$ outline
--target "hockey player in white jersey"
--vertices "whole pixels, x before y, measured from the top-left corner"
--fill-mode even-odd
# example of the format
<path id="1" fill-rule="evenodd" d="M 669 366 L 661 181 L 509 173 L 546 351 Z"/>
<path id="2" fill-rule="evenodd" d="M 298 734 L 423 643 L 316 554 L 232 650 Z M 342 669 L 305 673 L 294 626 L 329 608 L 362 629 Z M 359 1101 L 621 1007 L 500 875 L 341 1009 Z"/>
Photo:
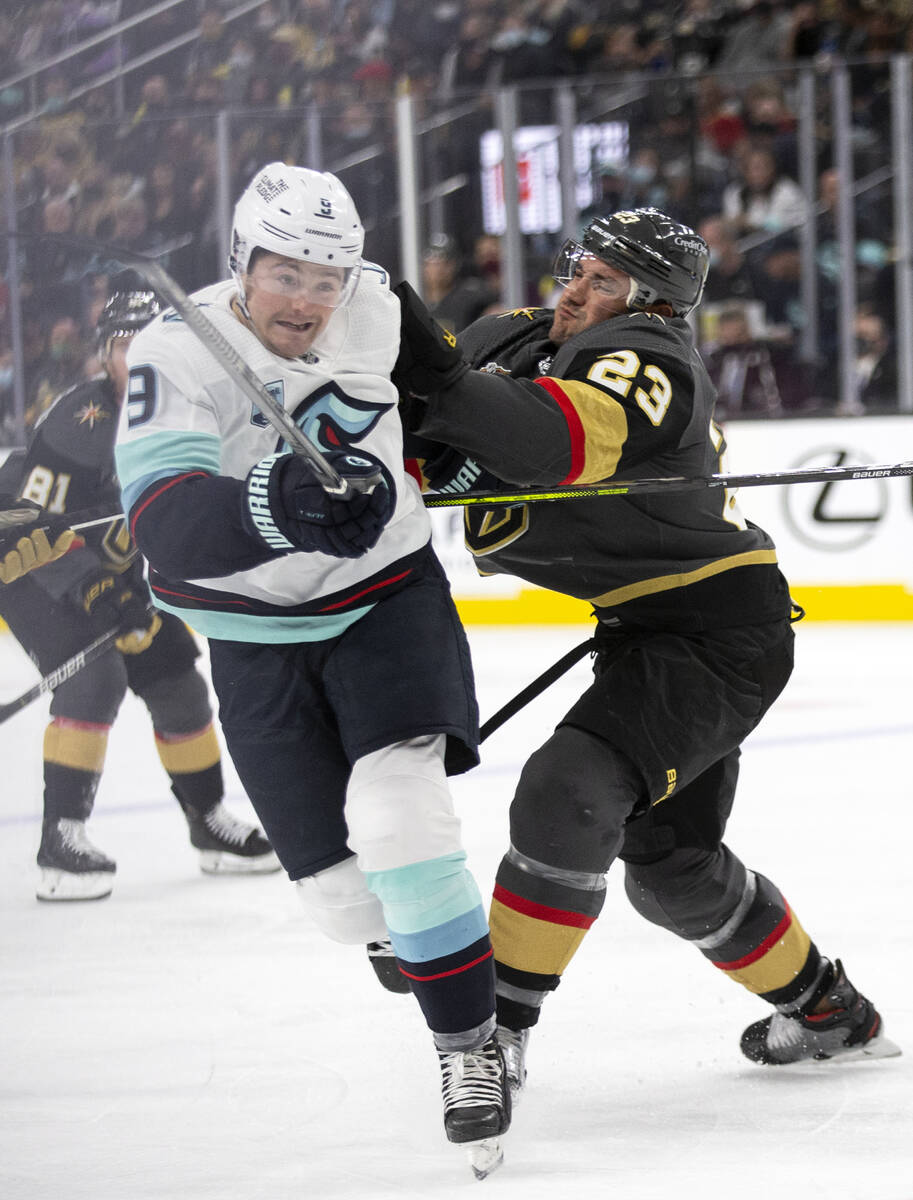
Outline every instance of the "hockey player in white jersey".
<path id="1" fill-rule="evenodd" d="M 469 1147 L 474 1170 L 481 1177 L 501 1160 L 497 1139 L 509 1126 L 510 1103 L 494 1029 L 494 977 L 487 919 L 467 862 L 446 778 L 477 764 L 478 718 L 468 646 L 430 540 L 430 523 L 416 484 L 404 471 L 396 390 L 388 378 L 398 352 L 400 310 L 383 269 L 362 259 L 363 231 L 354 203 L 334 176 L 274 162 L 258 172 L 236 205 L 230 261 L 232 279 L 197 292 L 193 299 L 334 469 L 346 480 L 381 479 L 344 500 L 325 491 L 305 458 L 291 451 L 212 353 L 174 312 L 166 312 L 136 337 L 129 351 L 130 379 L 117 450 L 117 467 L 133 535 L 150 564 L 150 584 L 156 605 L 183 618 L 210 641 L 212 675 L 228 748 L 265 831 L 312 917 L 330 939 L 355 944 L 392 942 L 400 987 L 416 994 L 441 1063 L 446 1136 Z"/>

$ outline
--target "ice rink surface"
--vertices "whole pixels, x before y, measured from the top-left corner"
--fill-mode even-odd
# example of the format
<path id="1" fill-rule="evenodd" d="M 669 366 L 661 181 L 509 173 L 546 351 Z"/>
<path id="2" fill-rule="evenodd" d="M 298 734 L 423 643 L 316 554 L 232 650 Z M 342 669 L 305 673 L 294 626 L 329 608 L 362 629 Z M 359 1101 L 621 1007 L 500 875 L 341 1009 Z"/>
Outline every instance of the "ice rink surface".
<path id="1" fill-rule="evenodd" d="M 38 904 L 33 895 L 41 802 L 41 742 L 48 702 L 41 699 L 0 727 L 0 1196 L 5 1200 L 386 1200 L 484 1195 L 505 1200 L 771 1200 L 913 1200 L 913 626 L 805 624 L 798 629 L 798 666 L 788 689 L 745 749 L 739 795 L 727 840 L 746 862 L 775 880 L 824 954 L 842 957 L 852 980 L 875 1000 L 904 1056 L 877 1062 L 764 1069 L 739 1054 L 738 1034 L 767 1007 L 720 976 L 694 949 L 642 922 L 624 901 L 620 872 L 610 873 L 608 901 L 531 1040 L 529 1087 L 506 1140 L 506 1165 L 481 1184 L 442 1133 L 437 1061 L 415 1001 L 381 991 L 361 950 L 327 943 L 309 926 L 285 877 L 204 878 L 155 754 L 145 709 L 129 696 L 116 725 L 89 834 L 119 865 L 112 897 L 88 904 Z M 545 736 L 589 676 L 587 660 L 485 743 L 482 767 L 454 783 L 471 864 L 486 895 L 506 840 L 507 808 L 523 759 Z M 471 630 L 483 719 L 588 633 L 584 628 Z M 20 695 L 38 676 L 10 636 L 0 634 L 0 701 Z M 251 812 L 229 766 L 229 805 L 242 816 Z"/>

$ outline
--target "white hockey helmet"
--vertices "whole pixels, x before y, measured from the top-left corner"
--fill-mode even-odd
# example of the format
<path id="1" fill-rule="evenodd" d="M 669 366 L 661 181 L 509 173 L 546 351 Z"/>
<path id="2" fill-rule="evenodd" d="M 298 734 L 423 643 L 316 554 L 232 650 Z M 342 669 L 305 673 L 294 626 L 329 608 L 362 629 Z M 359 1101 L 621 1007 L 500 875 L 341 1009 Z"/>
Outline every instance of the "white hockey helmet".
<path id="1" fill-rule="evenodd" d="M 237 202 L 234 213 L 229 264 L 244 305 L 245 301 L 243 278 L 248 269 L 252 253 L 258 248 L 304 262 L 340 267 L 345 271 L 345 282 L 336 307 L 346 303 L 354 291 L 361 270 L 364 230 L 351 196 L 335 175 L 275 161 L 259 170 Z"/>

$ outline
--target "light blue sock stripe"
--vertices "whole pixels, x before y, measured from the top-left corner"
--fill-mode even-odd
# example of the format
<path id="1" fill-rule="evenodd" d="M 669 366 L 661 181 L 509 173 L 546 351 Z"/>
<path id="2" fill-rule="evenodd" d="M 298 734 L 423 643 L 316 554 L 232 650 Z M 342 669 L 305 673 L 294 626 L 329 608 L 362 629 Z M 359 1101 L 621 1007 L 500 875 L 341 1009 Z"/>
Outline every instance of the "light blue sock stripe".
<path id="1" fill-rule="evenodd" d="M 456 953 L 487 935 L 488 923 L 482 904 L 461 916 L 436 927 L 422 932 L 406 934 L 390 929 L 391 940 L 396 954 L 410 963 L 426 962 Z"/>
<path id="2" fill-rule="evenodd" d="M 480 894 L 472 876 L 465 867 L 465 852 L 459 852 L 389 870 L 365 872 L 366 884 L 382 903 L 388 928 L 397 930 L 403 935 L 424 933 L 465 916 L 482 903 Z"/>

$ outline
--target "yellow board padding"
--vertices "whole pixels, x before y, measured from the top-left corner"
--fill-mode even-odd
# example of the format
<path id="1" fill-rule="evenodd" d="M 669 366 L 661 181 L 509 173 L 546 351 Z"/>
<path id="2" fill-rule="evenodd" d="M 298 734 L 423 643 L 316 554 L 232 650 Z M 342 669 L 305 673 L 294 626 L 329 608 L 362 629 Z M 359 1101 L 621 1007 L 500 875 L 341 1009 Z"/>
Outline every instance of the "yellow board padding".
<path id="1" fill-rule="evenodd" d="M 792 585 L 791 593 L 795 601 L 805 609 L 809 621 L 901 621 L 913 620 L 913 593 L 901 584 L 843 585 Z M 462 598 L 455 591 L 455 601 L 462 620 L 467 625 L 578 625 L 592 622 L 592 606 L 587 602 L 539 589 L 526 589 L 512 596 Z"/>
<path id="2" fill-rule="evenodd" d="M 214 727 L 210 724 L 196 733 L 183 737 L 168 740 L 156 735 L 155 744 L 162 765 L 169 774 L 188 774 L 208 769 L 220 761 L 221 753 Z"/>
<path id="3" fill-rule="evenodd" d="M 64 719 L 56 719 L 49 724 L 45 731 L 43 745 L 43 755 L 44 761 L 72 769 L 100 774 L 104 766 L 108 741 L 109 726 L 95 726 Z"/>

